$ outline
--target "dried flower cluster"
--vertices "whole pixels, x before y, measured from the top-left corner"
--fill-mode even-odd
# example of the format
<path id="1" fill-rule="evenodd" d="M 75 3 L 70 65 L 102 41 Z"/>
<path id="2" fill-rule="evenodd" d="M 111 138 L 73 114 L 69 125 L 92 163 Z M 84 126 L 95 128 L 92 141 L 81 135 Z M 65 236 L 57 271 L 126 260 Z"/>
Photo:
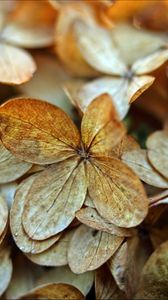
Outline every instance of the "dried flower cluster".
<path id="1" fill-rule="evenodd" d="M 151 299 L 168 300 L 168 292 L 168 120 L 168 1 L 112 0 L 6 0 L 0 2 L 0 183 L 0 295 L 1 299 L 75 299 L 118 300 L 123 299 L 146 300 Z"/>

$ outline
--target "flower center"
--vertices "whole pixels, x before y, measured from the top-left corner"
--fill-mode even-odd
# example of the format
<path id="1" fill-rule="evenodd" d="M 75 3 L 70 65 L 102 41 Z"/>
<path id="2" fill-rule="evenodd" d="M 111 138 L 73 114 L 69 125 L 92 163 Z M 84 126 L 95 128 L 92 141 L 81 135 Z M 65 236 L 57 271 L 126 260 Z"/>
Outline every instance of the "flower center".
<path id="1" fill-rule="evenodd" d="M 79 156 L 80 156 L 82 160 L 88 160 L 90 156 L 89 152 L 88 154 L 84 149 L 78 149 L 77 152 Z"/>

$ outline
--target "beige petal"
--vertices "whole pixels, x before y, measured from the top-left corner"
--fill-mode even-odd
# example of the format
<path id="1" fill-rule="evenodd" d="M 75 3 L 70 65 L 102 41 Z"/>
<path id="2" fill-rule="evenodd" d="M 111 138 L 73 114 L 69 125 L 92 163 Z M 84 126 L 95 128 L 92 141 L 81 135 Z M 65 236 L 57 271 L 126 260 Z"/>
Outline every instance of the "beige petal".
<path id="1" fill-rule="evenodd" d="M 84 225 L 81 225 L 75 232 L 71 240 L 68 253 L 68 259 L 69 265 L 72 271 L 73 272 L 78 274 L 82 273 L 96 269 L 108 260 L 115 252 L 123 241 L 123 238 L 103 232 L 95 230 Z"/>
<path id="2" fill-rule="evenodd" d="M 4 84 L 10 84 L 12 85 L 17 84 L 15 85 L 20 84 L 30 80 L 36 70 L 36 66 L 34 61 L 32 57 L 29 54 L 29 53 L 23 50 L 4 43 L 0 43 L 0 66 L 1 64 L 0 73 L 0 82 Z"/>
<path id="3" fill-rule="evenodd" d="M 139 149 L 124 153 L 122 157 L 122 161 L 127 164 L 130 168 L 132 168 L 134 172 L 138 175 L 140 179 L 149 184 L 160 188 L 168 188 L 168 180 L 167 180 L 156 171 L 149 162 L 147 156 L 147 151 L 142 149 Z"/>
<path id="4" fill-rule="evenodd" d="M 110 35 L 110 31 L 98 26 L 94 25 L 90 26 L 85 22 L 79 20 L 75 22 L 74 27 L 78 46 L 83 56 L 88 63 L 94 68 L 98 71 L 108 74 L 117 75 L 123 75 L 127 72 L 127 68 L 121 57 L 119 52 L 112 40 Z"/>
<path id="5" fill-rule="evenodd" d="M 53 284 L 49 284 L 38 287 L 19 299 L 28 299 L 26 300 L 33 299 L 54 299 L 62 300 L 67 299 L 67 300 L 71 299 L 78 300 L 84 300 L 84 297 L 80 291 L 76 288 L 70 285 L 66 284 L 59 284 L 51 283 Z"/>
<path id="6" fill-rule="evenodd" d="M 113 300 L 118 300 L 122 299 L 122 300 L 126 299 L 126 297 L 123 292 L 119 290 L 108 268 L 106 265 L 103 265 L 102 267 L 95 271 L 95 285 L 96 299 L 99 300 L 108 300 L 106 299 Z"/>
<path id="7" fill-rule="evenodd" d="M 16 156 L 21 159 L 38 164 L 48 164 L 59 161 L 74 155 L 75 149 L 79 147 L 80 143 L 80 136 L 77 128 L 69 116 L 57 107 L 49 103 L 33 99 L 18 98 L 10 100 L 2 105 L 0 108 L 0 124 L 1 138 L 4 145 Z M 47 115 L 43 113 L 47 111 Z"/>
<path id="8" fill-rule="evenodd" d="M 82 120 L 81 126 L 81 130 L 82 142 L 83 142 L 85 151 L 89 151 L 89 154 L 92 155 L 103 153 L 109 154 L 114 146 L 121 141 L 125 134 L 125 128 L 122 123 L 118 120 L 118 116 L 115 108 L 112 103 L 111 98 L 108 94 L 105 94 L 100 96 L 93 101 L 91 103 L 88 107 L 86 111 Z"/>
<path id="9" fill-rule="evenodd" d="M 9 15 L 8 20 L 3 29 L 2 34 L 2 38 L 8 42 L 21 47 L 32 48 L 37 48 L 46 46 L 50 46 L 54 41 L 54 26 L 56 18 L 56 13 L 54 9 L 49 5 L 48 1 L 38 0 L 41 2 L 33 1 L 29 1 L 26 0 L 22 1 L 16 1 L 16 7 L 14 11 Z"/>
<path id="10" fill-rule="evenodd" d="M 42 240 L 50 237 L 64 230 L 72 221 L 75 217 L 75 212 L 80 209 L 85 199 L 87 189 L 84 166 L 82 162 L 80 164 L 78 158 L 72 158 L 61 163 L 50 166 L 44 171 L 39 174 L 32 185 L 27 197 L 22 219 L 23 225 L 28 235 L 33 239 Z"/>
<path id="11" fill-rule="evenodd" d="M 15 193 L 18 185 L 16 182 L 13 182 L 9 183 L 0 185 L 0 195 L 2 195 L 2 196 L 6 201 L 8 205 L 9 209 L 10 208 L 13 202 Z"/>
<path id="12" fill-rule="evenodd" d="M 136 73 L 138 75 L 145 74 L 143 73 L 148 73 L 153 71 L 159 67 L 168 60 L 168 50 L 159 50 L 150 55 L 140 59 L 135 62 L 132 67 L 132 71 Z"/>
<path id="13" fill-rule="evenodd" d="M 168 189 L 166 190 L 165 190 L 162 192 L 157 194 L 150 197 L 149 198 L 151 206 L 155 206 L 156 205 L 161 203 L 159 202 L 165 199 L 167 200 L 168 196 Z"/>
<path id="14" fill-rule="evenodd" d="M 15 196 L 10 213 L 10 226 L 12 235 L 14 240 L 16 244 L 19 248 L 22 251 L 26 253 L 39 253 L 44 251 L 50 247 L 59 239 L 60 235 L 53 236 L 53 237 L 47 240 L 41 241 L 37 241 L 30 239 L 28 235 L 25 232 L 22 225 L 22 216 L 28 193 L 31 187 L 37 176 L 38 175 L 34 175 L 22 181 L 17 190 Z"/>
<path id="15" fill-rule="evenodd" d="M 87 195 L 85 200 L 84 205 L 89 206 L 87 207 L 95 208 L 95 206 L 92 199 L 88 196 L 90 195 Z"/>
<path id="16" fill-rule="evenodd" d="M 60 240 L 47 250 L 41 253 L 37 254 L 27 254 L 27 257 L 33 262 L 39 265 L 50 266 L 63 266 L 68 264 L 68 260 L 67 256 L 69 244 L 74 232 L 74 230 L 73 230 L 66 232 L 60 239 Z M 43 243 L 44 243 L 44 241 L 40 242 Z"/>
<path id="17" fill-rule="evenodd" d="M 65 5 L 61 5 L 61 9 L 60 9 L 56 24 L 55 33 L 55 51 L 61 61 L 68 71 L 72 74 L 76 76 L 85 77 L 94 77 L 99 74 L 99 73 L 92 68 L 85 60 L 82 55 L 76 41 L 73 24 L 74 24 L 75 20 L 87 20 L 87 22 L 92 23 L 94 22 L 94 17 L 93 12 L 88 5 L 81 4 L 80 2 L 75 1 L 65 1 Z"/>
<path id="18" fill-rule="evenodd" d="M 32 79 L 28 82 L 17 87 L 19 91 L 26 96 L 44 100 L 53 104 L 61 108 L 70 115 L 72 115 L 72 106 L 70 102 L 63 89 L 63 84 L 70 80 L 70 76 L 66 73 L 58 62 L 55 56 L 50 54 L 45 53 L 41 53 L 33 56 L 37 65 L 37 70 L 35 74 Z"/>
<path id="19" fill-rule="evenodd" d="M 131 236 L 137 232 L 135 231 L 134 233 L 134 230 L 118 227 L 113 224 L 108 222 L 100 216 L 96 210 L 96 209 L 90 207 L 86 207 L 79 210 L 76 214 L 77 219 L 82 223 L 88 226 L 97 230 L 104 231 L 115 235 L 124 237 L 127 236 Z"/>
<path id="20" fill-rule="evenodd" d="M 1 195 L 0 198 L 0 236 L 2 235 L 7 225 L 8 217 L 8 209 L 7 204 L 5 200 Z"/>
<path id="21" fill-rule="evenodd" d="M 11 280 L 7 290 L 5 294 L 6 299 L 17 299 L 31 290 L 37 286 L 37 284 L 38 278 L 42 276 L 42 274 L 45 274 L 45 271 L 41 268 L 43 267 L 36 266 L 28 260 L 25 256 L 20 253 L 18 253 L 14 256 L 13 265 L 13 271 Z"/>
<path id="22" fill-rule="evenodd" d="M 145 265 L 142 273 L 140 285 L 139 290 L 135 298 L 136 299 L 150 299 L 154 300 L 156 299 L 163 300 L 167 300 L 168 283 L 167 279 L 168 275 L 168 242 L 164 242 L 166 243 L 161 244 L 153 253 L 150 257 Z"/>
<path id="23" fill-rule="evenodd" d="M 161 34 L 155 33 L 137 28 L 131 24 L 130 23 L 125 23 L 119 22 L 111 31 L 111 38 L 117 47 L 118 50 L 123 60 L 127 66 L 132 66 L 136 61 L 154 53 L 156 51 L 162 47 L 165 47 L 166 45 L 165 37 Z M 123 9 L 125 12 L 125 8 L 120 8 L 119 14 L 120 14 Z M 130 0 L 131 4 L 130 5 L 134 4 Z"/>
<path id="24" fill-rule="evenodd" d="M 77 104 L 82 111 L 85 112 L 87 107 L 91 102 L 94 99 L 102 94 L 107 93 L 112 97 L 112 100 L 115 107 L 119 115 L 119 119 L 123 119 L 127 113 L 129 109 L 129 99 L 127 98 L 128 84 L 128 80 L 125 78 L 100 77 L 102 78 L 98 79 L 97 79 L 88 83 L 84 84 L 77 92 L 74 96 Z"/>
<path id="25" fill-rule="evenodd" d="M 32 164 L 30 163 L 25 162 L 18 159 L 9 152 L 3 145 L 1 141 L 0 142 L 0 183 L 5 183 L 16 180 L 17 179 L 23 175 L 31 168 Z"/>
<path id="26" fill-rule="evenodd" d="M 158 171 L 164 176 L 167 178 L 168 178 L 168 132 L 166 131 L 156 131 L 148 137 L 146 144 L 147 144 L 148 153 L 148 157 L 150 161 L 154 167 Z"/>
<path id="27" fill-rule="evenodd" d="M 92 272 L 86 272 L 82 274 L 75 274 L 70 270 L 68 266 L 66 266 L 62 267 L 52 268 L 51 270 L 47 270 L 45 273 L 38 281 L 39 285 L 44 284 L 52 282 L 57 283 L 64 283 L 72 285 L 81 291 L 81 293 L 85 296 L 87 295 L 91 288 L 93 284 L 94 278 L 94 273 Z"/>
<path id="28" fill-rule="evenodd" d="M 3 249 L 1 246 L 0 251 L 0 297 L 4 293 L 8 286 L 10 282 L 12 274 L 12 262 L 10 256 L 10 251 L 9 249 L 4 247 Z"/>
<path id="29" fill-rule="evenodd" d="M 147 214 L 148 208 L 148 201 L 142 184 L 138 178 L 133 172 L 133 171 L 120 161 L 118 159 L 107 157 L 90 159 L 87 165 L 88 187 L 89 193 L 94 202 L 96 208 L 101 216 L 108 221 L 120 227 L 127 227 L 125 228 L 133 227 L 139 224 L 143 221 Z"/>
<path id="30" fill-rule="evenodd" d="M 152 85 L 155 79 L 154 77 L 150 76 L 133 76 L 131 81 L 128 86 L 127 94 L 127 98 L 128 98 L 130 103 L 134 102 L 140 95 Z"/>
<path id="31" fill-rule="evenodd" d="M 140 240 L 138 236 L 134 236 L 123 243 L 111 259 L 109 260 L 108 265 L 113 276 L 119 288 L 127 295 L 128 299 L 133 299 L 134 296 L 137 291 L 138 286 L 141 272 L 144 265 L 150 254 L 150 253 L 147 247 L 147 243 L 143 240 L 143 241 Z"/>

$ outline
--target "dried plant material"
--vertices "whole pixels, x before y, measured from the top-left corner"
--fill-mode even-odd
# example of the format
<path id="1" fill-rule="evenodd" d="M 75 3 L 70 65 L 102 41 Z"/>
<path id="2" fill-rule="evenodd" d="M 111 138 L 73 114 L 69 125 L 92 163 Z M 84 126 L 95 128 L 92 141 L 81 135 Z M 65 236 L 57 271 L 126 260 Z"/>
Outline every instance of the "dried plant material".
<path id="1" fill-rule="evenodd" d="M 95 208 L 95 206 L 92 199 L 91 199 L 89 195 L 87 195 L 85 200 L 84 205 L 89 206 L 87 207 Z"/>
<path id="2" fill-rule="evenodd" d="M 163 130 L 161 131 L 157 131 L 150 135 L 147 140 L 148 157 L 150 161 L 156 170 L 161 173 L 164 177 L 168 179 L 168 160 L 167 156 L 168 146 L 168 132 Z"/>
<path id="3" fill-rule="evenodd" d="M 100 216 L 96 210 L 96 209 L 90 207 L 86 207 L 79 210 L 76 214 L 77 219 L 82 223 L 88 226 L 97 230 L 98 230 L 110 233 L 111 234 L 123 237 L 127 236 L 131 236 L 137 232 L 132 229 L 130 229 L 118 227 L 113 224 L 108 222 Z"/>
<path id="4" fill-rule="evenodd" d="M 31 186 L 34 181 L 36 177 L 36 175 L 34 175 L 22 181 L 17 190 L 15 196 L 10 213 L 10 226 L 12 235 L 14 240 L 16 244 L 20 249 L 22 251 L 25 253 L 40 253 L 51 247 L 60 237 L 60 235 L 54 236 L 51 238 L 42 242 L 40 241 L 36 241 L 29 238 L 29 237 L 24 230 L 22 224 L 22 216 L 25 204 L 26 198 Z"/>
<path id="5" fill-rule="evenodd" d="M 110 260 L 109 259 L 108 265 L 113 276 L 119 288 L 127 295 L 128 299 L 132 299 L 134 296 L 137 290 L 141 271 L 149 255 L 146 245 L 143 240 L 142 242 L 141 242 L 138 236 L 136 236 L 129 239 L 122 244 L 118 250 Z"/>
<path id="6" fill-rule="evenodd" d="M 94 160 L 94 165 L 87 165 L 87 171 L 89 183 L 89 193 L 100 215 L 110 222 L 120 227 L 127 227 L 125 228 L 133 227 L 140 223 L 145 217 L 147 213 L 147 201 L 145 193 L 139 180 L 131 170 L 130 168 L 129 168 L 117 159 L 113 158 L 101 157 Z M 110 199 L 114 199 L 111 201 Z"/>
<path id="7" fill-rule="evenodd" d="M 0 75 L 0 82 L 4 84 L 20 84 L 29 80 L 32 76 L 36 69 L 35 63 L 29 54 L 29 53 L 23 50 L 7 44 L 5 43 L 0 43 L 0 58 L 1 56 L 0 62 L 1 66 Z"/>
<path id="8" fill-rule="evenodd" d="M 75 212 L 80 209 L 85 199 L 87 186 L 90 195 L 100 215 L 110 222 L 121 227 L 133 227 L 142 222 L 146 215 L 148 210 L 148 201 L 143 187 L 137 176 L 125 165 L 117 159 L 108 157 L 112 150 L 123 138 L 125 134 L 125 128 L 119 120 L 116 112 L 109 96 L 105 94 L 94 100 L 89 106 L 83 118 L 81 127 L 82 143 L 82 147 L 80 144 L 80 136 L 78 130 L 70 119 L 62 110 L 47 103 L 31 99 L 16 99 L 8 102 L 1 106 L 0 112 L 2 141 L 9 150 L 20 158 L 24 156 L 24 159 L 34 163 L 47 164 L 53 162 L 63 161 L 48 168 L 39 174 L 29 191 L 24 209 L 22 221 L 25 230 L 32 239 L 42 240 L 54 235 L 63 230 L 71 223 L 75 216 Z M 48 111 L 44 122 L 44 111 Z M 6 125 L 8 129 L 6 132 Z"/>
<path id="9" fill-rule="evenodd" d="M 32 48 L 38 48 L 52 45 L 54 40 L 54 26 L 56 18 L 56 13 L 54 9 L 49 5 L 48 1 L 44 0 L 37 1 L 33 0 L 33 1 L 24 0 L 22 1 L 17 1 L 16 6 L 12 13 L 8 17 L 7 22 L 2 31 L 2 38 L 13 44 L 21 47 Z"/>
<path id="10" fill-rule="evenodd" d="M 168 233 L 168 227 L 164 226 L 165 227 L 157 228 L 156 227 L 150 228 L 150 238 L 154 249 L 155 249 L 161 245 L 162 243 L 167 241 Z"/>
<path id="11" fill-rule="evenodd" d="M 113 148 L 112 156 L 116 156 L 117 158 L 121 159 L 124 154 L 130 151 L 131 151 L 135 150 L 140 149 L 140 145 L 138 143 L 135 139 L 135 138 L 129 135 L 126 135 L 117 146 Z"/>
<path id="12" fill-rule="evenodd" d="M 85 172 L 83 163 L 79 163 L 79 158 L 72 158 L 64 162 L 60 163 L 47 168 L 48 169 L 39 174 L 37 178 L 34 182 L 28 194 L 27 201 L 24 210 L 22 222 L 26 231 L 31 238 L 42 240 L 54 235 L 62 231 L 71 223 L 75 216 L 75 212 L 80 209 L 85 199 L 87 188 L 85 176 Z"/>
<path id="13" fill-rule="evenodd" d="M 63 266 L 68 264 L 68 259 L 67 254 L 68 256 L 68 250 L 69 244 L 74 232 L 74 230 L 70 230 L 72 231 L 67 231 L 59 240 L 58 242 L 57 242 L 51 247 L 47 250 L 41 253 L 37 254 L 27 254 L 27 257 L 33 262 L 39 265 L 50 266 Z M 43 240 L 42 245 L 44 242 Z"/>
<path id="14" fill-rule="evenodd" d="M 75 274 L 70 270 L 68 266 L 66 266 L 62 267 L 52 268 L 51 270 L 47 270 L 38 281 L 38 284 L 45 284 L 53 282 L 56 283 L 62 283 L 69 284 L 75 287 L 79 290 L 80 290 L 83 295 L 86 296 L 90 290 L 93 284 L 94 278 L 94 273 L 92 272 L 88 272 L 81 274 Z"/>
<path id="15" fill-rule="evenodd" d="M 2 142 L 0 142 L 0 183 L 5 183 L 13 181 L 17 179 L 23 175 L 30 169 L 32 165 L 29 163 L 22 161 L 18 159 L 14 156 L 3 146 Z"/>
<path id="16" fill-rule="evenodd" d="M 3 233 L 7 225 L 8 217 L 8 209 L 7 204 L 5 200 L 1 195 L 0 198 L 0 238 Z"/>
<path id="17" fill-rule="evenodd" d="M 58 106 L 70 115 L 72 116 L 72 106 L 63 89 L 63 85 L 72 80 L 68 74 L 63 70 L 58 62 L 55 57 L 46 53 L 40 53 L 33 56 L 37 66 L 37 70 L 35 74 L 32 79 L 28 82 L 19 86 L 18 89 L 21 93 L 28 97 L 34 97 L 38 99 L 42 99 L 53 104 Z"/>
<path id="18" fill-rule="evenodd" d="M 166 190 L 160 193 L 150 197 L 149 199 L 150 201 L 151 207 L 156 206 L 162 204 L 167 204 L 168 202 L 168 190 Z"/>
<path id="19" fill-rule="evenodd" d="M 17 182 L 13 182 L 9 183 L 0 185 L 0 195 L 5 199 L 7 203 L 9 208 L 11 208 L 11 206 L 13 202 L 15 193 L 18 185 Z"/>
<path id="20" fill-rule="evenodd" d="M 126 299 L 126 297 L 122 291 L 120 291 L 115 282 L 107 266 L 105 265 L 102 266 L 102 267 L 95 271 L 95 285 L 96 299 L 99 300 L 105 300 L 110 299 L 108 300 L 114 299 L 112 300 Z"/>
<path id="21" fill-rule="evenodd" d="M 80 291 L 76 288 L 70 285 L 66 284 L 57 284 L 51 283 L 53 284 L 49 284 L 41 286 L 33 290 L 20 298 L 18 299 L 49 299 L 59 299 L 57 300 L 63 299 L 61 300 L 67 299 L 84 300 L 84 297 Z"/>
<path id="22" fill-rule="evenodd" d="M 122 157 L 123 162 L 127 164 L 129 167 L 133 169 L 136 174 L 140 177 L 140 179 L 149 184 L 160 188 L 168 188 L 168 180 L 167 180 L 156 171 L 152 166 L 148 160 L 147 153 L 147 151 L 142 149 L 136 149 L 138 150 L 133 150 L 129 152 L 124 153 Z"/>
<path id="23" fill-rule="evenodd" d="M 12 278 L 8 287 L 5 294 L 5 298 L 8 299 L 17 299 L 31 290 L 35 288 L 38 284 L 37 284 L 39 277 L 41 277 L 46 272 L 41 268 L 43 267 L 36 266 L 32 263 L 23 255 L 19 253 L 17 253 L 14 257 Z"/>
<path id="24" fill-rule="evenodd" d="M 137 294 L 135 299 L 159 299 L 166 300 L 167 298 L 168 282 L 167 284 L 168 266 L 167 252 L 168 246 L 168 242 L 166 242 L 162 244 L 155 250 L 146 263 L 142 272 L 140 285 L 139 290 Z"/>
<path id="25" fill-rule="evenodd" d="M 0 251 L 0 297 L 4 293 L 8 286 L 10 282 L 12 274 L 12 262 L 10 256 L 10 252 L 9 248 L 1 246 Z"/>
<path id="26" fill-rule="evenodd" d="M 79 274 L 96 269 L 108 260 L 115 252 L 123 241 L 123 237 L 120 237 L 103 232 L 98 231 L 88 227 L 82 224 L 75 232 L 72 238 L 69 246 L 68 255 L 68 262 L 72 272 Z"/>
<path id="27" fill-rule="evenodd" d="M 7 225 L 9 225 L 7 221 L 7 224 L 1 236 L 0 237 L 0 245 L 4 242 L 5 238 L 7 235 L 8 234 L 8 230 L 9 226 Z"/>
<path id="28" fill-rule="evenodd" d="M 2 142 L 5 144 L 6 148 L 10 148 L 10 151 L 21 159 L 39 164 L 47 164 L 59 161 L 67 158 L 75 154 L 74 148 L 79 146 L 80 138 L 76 127 L 69 117 L 60 109 L 48 103 L 31 99 L 19 99 L 19 98 L 7 102 L 1 106 L 1 112 L 3 113 L 3 117 L 1 120 L 1 128 L 5 126 L 6 122 L 8 123 L 8 135 L 2 133 Z M 48 114 L 45 114 L 45 123 L 44 120 L 44 112 L 48 111 Z M 65 126 L 61 126 L 63 122 Z M 50 151 L 49 145 L 52 147 Z"/>
<path id="29" fill-rule="evenodd" d="M 86 20 L 90 23 L 95 22 L 93 12 L 89 6 L 85 3 L 74 1 L 75 2 L 70 1 L 66 1 L 61 7 L 57 20 L 56 24 L 55 37 L 55 51 L 58 56 L 63 64 L 71 74 L 76 75 L 74 76 L 94 77 L 98 72 L 91 67 L 87 63 L 82 56 L 76 44 L 75 35 L 74 37 L 73 27 L 74 21 L 79 19 Z"/>
<path id="30" fill-rule="evenodd" d="M 103 77 L 83 86 L 77 96 L 77 100 L 81 109 L 85 112 L 85 107 L 96 97 L 103 93 L 108 93 L 112 96 L 121 120 L 125 116 L 129 108 L 129 103 L 135 101 L 137 97 L 153 83 L 155 77 L 144 75 L 157 68 L 167 60 L 168 56 L 168 50 L 160 50 L 160 47 L 165 46 L 166 44 L 165 40 L 159 36 L 137 30 L 126 24 L 118 25 L 111 31 L 104 29 L 92 24 L 90 26 L 84 22 L 78 20 L 74 25 L 74 29 L 76 36 L 76 42 L 85 60 L 95 69 L 100 72 L 110 75 L 110 77 Z M 136 39 L 132 40 L 132 35 L 136 35 Z"/>

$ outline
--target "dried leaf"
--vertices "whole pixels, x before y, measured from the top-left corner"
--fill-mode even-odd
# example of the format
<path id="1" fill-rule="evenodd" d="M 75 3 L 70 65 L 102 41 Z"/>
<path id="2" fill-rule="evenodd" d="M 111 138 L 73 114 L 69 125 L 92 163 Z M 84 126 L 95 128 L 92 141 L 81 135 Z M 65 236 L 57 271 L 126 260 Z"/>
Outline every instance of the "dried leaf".
<path id="1" fill-rule="evenodd" d="M 73 272 L 78 274 L 82 273 L 96 269 L 108 260 L 115 252 L 123 241 L 123 237 L 118 237 L 114 235 L 109 234 L 105 232 L 101 232 L 88 227 L 82 224 L 75 232 L 71 240 L 68 253 L 68 259 L 69 265 L 72 271 Z"/>
<path id="2" fill-rule="evenodd" d="M 106 299 L 113 300 L 126 299 L 126 297 L 123 292 L 119 290 L 108 268 L 106 265 L 103 265 L 102 267 L 95 271 L 95 283 L 96 299 L 99 300 L 108 300 Z"/>
<path id="3" fill-rule="evenodd" d="M 51 238 L 42 242 L 41 241 L 37 241 L 30 239 L 28 235 L 25 232 L 22 225 L 22 216 L 27 196 L 31 187 L 31 186 L 35 180 L 37 175 L 34 175 L 22 181 L 17 190 L 15 196 L 10 213 L 10 226 L 12 235 L 14 240 L 16 244 L 20 249 L 22 251 L 26 253 L 39 253 L 44 251 L 53 245 L 60 237 L 60 235 L 54 236 Z"/>
<path id="4" fill-rule="evenodd" d="M 23 83 L 27 81 L 32 77 L 34 72 L 36 71 L 36 67 L 34 62 L 29 53 L 21 49 L 12 46 L 1 42 L 0 45 L 0 62 L 1 66 L 0 75 L 0 82 L 4 84 L 19 84 Z"/>
<path id="5" fill-rule="evenodd" d="M 68 266 L 66 266 L 62 267 L 53 268 L 50 270 L 46 271 L 44 275 L 38 280 L 38 284 L 44 284 L 52 282 L 57 283 L 62 283 L 69 284 L 75 287 L 79 290 L 80 290 L 83 295 L 86 296 L 90 290 L 93 284 L 94 278 L 94 276 L 93 272 L 88 272 L 81 274 L 75 274 L 70 270 Z"/>
<path id="6" fill-rule="evenodd" d="M 9 249 L 5 247 L 3 249 L 1 246 L 0 251 L 0 297 L 4 293 L 8 286 L 10 282 L 12 274 L 12 262 L 10 256 L 10 251 Z"/>
<path id="7" fill-rule="evenodd" d="M 104 231 L 114 235 L 125 237 L 126 236 L 131 236 L 137 232 L 135 231 L 134 233 L 134 230 L 118 227 L 113 224 L 108 222 L 100 216 L 96 210 L 96 209 L 90 207 L 86 207 L 79 210 L 76 214 L 77 219 L 82 223 L 88 226 L 97 230 Z"/>
<path id="8" fill-rule="evenodd" d="M 3 197 L 1 195 L 0 198 L 0 238 L 3 233 L 7 225 L 8 217 L 8 209 L 7 204 Z"/>
<path id="9" fill-rule="evenodd" d="M 18 159 L 9 152 L 3 145 L 1 141 L 0 142 L 0 183 L 5 183 L 16 180 L 17 179 L 26 173 L 32 166 L 30 163 L 25 162 Z"/>
<path id="10" fill-rule="evenodd" d="M 57 242 L 51 247 L 47 250 L 41 253 L 37 254 L 27 254 L 27 257 L 33 262 L 39 265 L 50 266 L 63 266 L 68 264 L 68 259 L 67 257 L 69 244 L 71 239 L 74 232 L 74 230 L 73 230 L 66 232 L 59 240 L 58 242 Z M 42 245 L 44 242 L 43 240 Z"/>
<path id="11" fill-rule="evenodd" d="M 8 102 L 1 106 L 1 137 L 4 144 L 12 153 L 21 159 L 38 164 L 48 164 L 54 162 L 59 161 L 74 155 L 74 148 L 79 147 L 79 134 L 77 128 L 68 116 L 60 109 L 48 103 L 31 99 L 20 99 L 9 100 Z M 47 110 L 47 114 L 43 115 Z"/>
<path id="12" fill-rule="evenodd" d="M 167 157 L 168 141 L 168 135 L 167 131 L 156 131 L 148 137 L 146 144 L 147 144 L 148 153 L 148 157 L 150 161 L 156 170 L 160 172 L 161 174 L 167 178 L 168 178 L 168 161 Z"/>
<path id="13" fill-rule="evenodd" d="M 72 221 L 75 217 L 75 212 L 80 209 L 85 199 L 87 189 L 83 162 L 79 163 L 79 158 L 74 157 L 66 161 L 50 166 L 44 171 L 39 174 L 31 186 L 26 202 L 22 219 L 23 225 L 28 235 L 33 239 L 42 240 L 50 237 L 64 230 Z"/>
<path id="14" fill-rule="evenodd" d="M 132 168 L 135 173 L 140 177 L 140 179 L 149 184 L 160 188 L 168 188 L 168 181 L 155 170 L 149 162 L 148 159 L 146 150 L 140 149 L 136 149 L 138 150 L 133 150 L 129 152 L 124 153 L 122 157 L 123 162 L 127 164 L 130 168 Z"/>
<path id="15" fill-rule="evenodd" d="M 137 225 L 142 222 L 145 217 L 147 213 L 148 207 L 148 200 L 145 194 L 144 189 L 137 176 L 125 165 L 117 159 L 108 157 L 99 157 L 91 160 L 91 163 L 86 163 L 89 186 L 88 187 L 89 193 L 100 215 L 110 222 L 120 227 L 127 227 L 125 228 L 133 227 Z"/>
<path id="16" fill-rule="evenodd" d="M 66 284 L 56 284 L 52 283 L 54 284 L 49 284 L 41 286 L 35 289 L 31 292 L 20 298 L 19 297 L 20 300 L 23 299 L 56 299 L 60 300 L 69 299 L 84 300 L 84 297 L 80 291 L 76 288 L 70 285 Z"/>
<path id="17" fill-rule="evenodd" d="M 168 260 L 167 256 L 168 242 L 164 242 L 166 243 L 161 244 L 153 253 L 148 260 L 144 267 L 141 278 L 140 287 L 135 299 L 159 299 L 166 300 L 167 298 L 168 282 L 167 283 L 168 269 Z"/>

